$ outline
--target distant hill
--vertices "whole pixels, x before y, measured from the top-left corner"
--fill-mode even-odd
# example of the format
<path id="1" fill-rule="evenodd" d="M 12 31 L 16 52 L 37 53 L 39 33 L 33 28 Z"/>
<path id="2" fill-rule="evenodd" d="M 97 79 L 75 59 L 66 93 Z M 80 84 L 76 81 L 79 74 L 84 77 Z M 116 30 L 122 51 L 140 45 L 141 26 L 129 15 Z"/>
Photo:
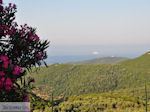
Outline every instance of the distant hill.
<path id="1" fill-rule="evenodd" d="M 139 57 L 138 57 L 134 59 L 131 59 L 120 63 L 126 66 L 128 66 L 129 69 L 134 69 L 132 70 L 138 69 L 136 70 L 141 69 L 142 69 L 146 70 L 150 68 L 150 52 L 148 52 L 144 54 Z"/>
<path id="2" fill-rule="evenodd" d="M 69 64 L 116 64 L 120 62 L 128 60 L 128 58 L 122 57 L 102 57 L 100 58 L 99 58 L 88 60 L 76 62 L 72 62 Z"/>
<path id="3" fill-rule="evenodd" d="M 65 63 L 73 62 L 77 62 L 85 60 L 89 60 L 97 58 L 97 56 L 95 55 L 63 55 L 61 56 L 49 56 L 47 60 L 45 61 L 49 64 L 60 63 L 62 64 Z"/>
<path id="4" fill-rule="evenodd" d="M 37 87 L 38 86 L 45 85 L 51 88 L 48 90 L 53 90 L 55 96 L 62 95 L 67 96 L 84 94 L 93 93 L 97 93 L 116 90 L 119 89 L 129 88 L 142 87 L 145 83 L 146 79 L 147 80 L 147 84 L 150 84 L 150 54 L 149 52 L 139 57 L 134 59 L 130 59 L 116 64 L 77 64 L 55 64 L 51 65 L 47 68 L 41 66 L 41 70 L 37 73 L 37 72 L 29 74 L 34 77 L 35 77 Z"/>

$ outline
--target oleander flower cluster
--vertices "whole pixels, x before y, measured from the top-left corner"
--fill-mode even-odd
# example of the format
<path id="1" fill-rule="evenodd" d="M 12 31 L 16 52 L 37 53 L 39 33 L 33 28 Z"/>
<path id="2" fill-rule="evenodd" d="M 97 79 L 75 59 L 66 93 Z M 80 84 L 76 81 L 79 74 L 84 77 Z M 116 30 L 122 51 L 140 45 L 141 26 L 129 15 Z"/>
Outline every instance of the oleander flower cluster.
<path id="1" fill-rule="evenodd" d="M 16 18 L 15 14 L 17 11 L 16 5 L 11 3 L 7 6 L 4 6 L 2 0 L 0 0 L 0 92 L 7 93 L 13 92 L 22 87 L 27 87 L 28 82 L 33 82 L 35 81 L 31 78 L 30 77 L 27 83 L 25 79 L 27 73 L 26 72 L 31 70 L 34 67 L 41 66 L 42 63 L 46 65 L 46 62 L 44 61 L 47 57 L 46 48 L 47 50 L 49 42 L 46 40 L 40 40 L 40 38 L 36 32 L 36 29 L 26 24 L 22 25 L 18 25 L 16 21 L 15 23 L 15 18 Z M 21 83 L 17 83 L 20 79 Z"/>
<path id="2" fill-rule="evenodd" d="M 23 68 L 18 65 L 13 65 L 11 61 L 7 55 L 5 55 L 1 54 L 0 57 L 0 91 L 3 90 L 8 91 L 6 92 L 10 92 L 12 88 L 13 90 L 15 87 L 13 89 L 13 83 L 18 79 L 16 78 L 20 78 L 23 74 L 25 72 Z"/>

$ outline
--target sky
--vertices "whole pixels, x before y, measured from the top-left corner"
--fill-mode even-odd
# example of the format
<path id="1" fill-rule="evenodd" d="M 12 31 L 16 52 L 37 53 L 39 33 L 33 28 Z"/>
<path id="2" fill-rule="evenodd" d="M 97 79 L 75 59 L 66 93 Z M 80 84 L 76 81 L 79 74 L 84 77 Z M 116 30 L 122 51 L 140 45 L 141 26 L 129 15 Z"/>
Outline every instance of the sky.
<path id="1" fill-rule="evenodd" d="M 16 21 L 20 24 L 26 23 L 36 28 L 37 28 L 37 33 L 40 35 L 41 39 L 48 39 L 51 43 L 47 53 L 54 56 L 57 55 L 89 55 L 110 56 L 114 55 L 119 56 L 135 57 L 149 50 L 150 46 L 150 0 L 4 0 L 5 5 L 10 2 L 17 4 L 18 11 L 16 17 Z"/>

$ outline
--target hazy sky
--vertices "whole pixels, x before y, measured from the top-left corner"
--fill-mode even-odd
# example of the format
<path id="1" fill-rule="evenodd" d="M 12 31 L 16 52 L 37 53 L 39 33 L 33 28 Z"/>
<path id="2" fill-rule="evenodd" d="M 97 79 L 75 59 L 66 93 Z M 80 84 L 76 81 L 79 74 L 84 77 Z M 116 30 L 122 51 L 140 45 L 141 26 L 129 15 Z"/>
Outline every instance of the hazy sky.
<path id="1" fill-rule="evenodd" d="M 129 54 L 135 52 L 136 56 L 139 52 L 140 53 L 144 52 L 150 48 L 150 0 L 4 0 L 5 4 L 6 3 L 12 2 L 17 4 L 18 10 L 17 17 L 17 21 L 21 24 L 27 23 L 32 26 L 37 27 L 37 31 L 40 36 L 44 39 L 49 39 L 51 42 L 51 47 L 49 48 L 49 52 L 54 55 L 58 55 L 62 54 L 66 55 L 71 54 L 87 54 L 99 52 L 104 55 L 104 53 L 109 55 L 114 54 L 118 55 L 124 53 Z"/>

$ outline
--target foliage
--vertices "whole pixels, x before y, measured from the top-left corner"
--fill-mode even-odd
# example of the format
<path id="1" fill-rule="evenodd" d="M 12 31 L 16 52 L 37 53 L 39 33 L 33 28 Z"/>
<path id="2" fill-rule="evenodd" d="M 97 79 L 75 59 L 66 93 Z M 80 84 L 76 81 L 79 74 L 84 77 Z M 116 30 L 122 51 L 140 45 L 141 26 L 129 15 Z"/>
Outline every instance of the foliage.
<path id="1" fill-rule="evenodd" d="M 140 88 L 130 89 L 123 89 L 115 91 L 110 92 L 106 92 L 97 94 L 92 94 L 76 95 L 68 97 L 67 99 L 60 103 L 54 106 L 54 112 L 145 112 L 145 102 L 143 98 L 145 97 L 144 94 L 144 87 Z M 44 112 L 53 112 L 50 110 L 52 110 L 50 106 L 45 105 L 45 109 Z M 37 109 L 33 111 L 35 112 L 39 112 L 43 109 Z M 150 106 L 148 106 L 148 111 L 150 110 Z M 147 103 L 150 104 L 150 101 Z M 150 96 L 147 97 L 150 98 Z M 134 90 L 134 94 L 133 92 Z"/>
<path id="2" fill-rule="evenodd" d="M 38 87 L 46 85 L 53 89 L 53 91 L 50 89 L 46 90 L 50 95 L 52 91 L 55 96 L 64 95 L 68 99 L 61 102 L 54 106 L 54 112 L 92 112 L 144 112 L 146 104 L 145 101 L 145 79 L 147 81 L 148 99 L 150 99 L 149 89 L 150 87 L 149 80 L 150 82 L 149 73 L 149 68 L 150 64 L 148 60 L 150 59 L 148 52 L 140 57 L 122 62 L 118 64 L 113 65 L 105 64 L 88 64 L 84 65 L 62 64 L 54 64 L 49 66 L 47 70 L 45 67 L 40 67 L 41 71 L 30 74 L 34 76 L 37 81 L 36 84 Z M 45 112 L 51 111 L 51 107 L 46 106 Z M 148 100 L 148 112 L 150 109 L 149 105 L 150 101 Z M 48 80 L 51 78 L 53 80 Z M 34 111 L 39 112 L 39 110 Z"/>
<path id="3" fill-rule="evenodd" d="M 51 103 L 52 104 L 49 100 L 45 100 L 35 94 L 31 93 L 30 96 L 31 106 L 31 110 L 45 110 L 46 107 L 51 107 Z"/>
<path id="4" fill-rule="evenodd" d="M 31 70 L 33 66 L 41 65 L 41 60 L 45 63 L 44 61 L 47 57 L 45 49 L 47 48 L 49 43 L 46 39 L 46 41 L 41 41 L 39 37 L 36 33 L 36 30 L 26 24 L 19 27 L 17 23 L 16 21 L 15 23 L 15 14 L 17 11 L 16 5 L 10 3 L 9 6 L 5 6 L 2 4 L 2 0 L 0 2 L 0 93 L 1 91 L 0 97 L 0 101 L 27 101 L 28 97 L 26 93 L 28 92 L 28 90 L 32 89 L 32 84 L 30 83 L 34 82 L 34 79 L 29 77 L 30 78 L 25 78 L 26 72 L 27 70 Z"/>
<path id="5" fill-rule="evenodd" d="M 119 112 L 123 111 L 128 110 L 128 112 L 132 110 L 136 110 L 143 106 L 142 102 L 138 101 L 138 100 L 128 96 L 121 96 L 117 94 L 118 96 L 112 94 L 114 93 L 105 93 L 104 95 L 94 94 L 88 95 L 74 96 L 69 98 L 69 100 L 63 103 L 59 106 L 57 107 L 60 112 L 74 111 L 75 112 L 110 112 L 110 111 L 115 112 Z M 137 101 L 138 102 L 140 103 L 138 105 Z M 132 98 L 133 100 L 132 102 Z"/>
<path id="6" fill-rule="evenodd" d="M 92 93 L 96 93 L 110 91 L 116 90 L 124 88 L 133 88 L 140 87 L 144 86 L 146 78 L 148 86 L 150 83 L 149 70 L 150 62 L 146 60 L 150 60 L 150 56 L 147 53 L 143 55 L 135 59 L 125 61 L 118 64 L 113 65 L 105 64 L 88 64 L 84 65 L 84 64 L 80 65 L 68 64 L 55 64 L 51 65 L 50 64 L 48 68 L 42 67 L 41 67 L 39 72 L 33 72 L 31 75 L 36 79 L 36 83 L 35 84 L 40 87 L 42 84 L 42 86 L 46 85 L 53 89 L 53 92 L 55 96 L 63 95 L 66 96 L 76 95 Z M 49 93 L 51 92 L 50 90 Z"/>
<path id="7" fill-rule="evenodd" d="M 76 62 L 72 62 L 71 64 L 116 64 L 122 62 L 126 60 L 128 60 L 128 58 L 122 57 L 101 57 L 103 58 L 99 58 L 88 60 Z"/>

